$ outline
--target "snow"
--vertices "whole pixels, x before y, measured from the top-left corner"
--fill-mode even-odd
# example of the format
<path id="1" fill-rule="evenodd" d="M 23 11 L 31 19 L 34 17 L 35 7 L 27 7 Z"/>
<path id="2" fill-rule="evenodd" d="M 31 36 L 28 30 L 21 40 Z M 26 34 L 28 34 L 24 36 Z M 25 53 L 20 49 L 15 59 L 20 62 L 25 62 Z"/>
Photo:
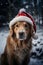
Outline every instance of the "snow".
<path id="1" fill-rule="evenodd" d="M 6 31 L 4 27 L 4 30 L 2 27 L 0 30 L 0 53 L 1 55 L 4 51 L 5 45 L 6 45 L 6 41 L 8 34 L 7 28 Z"/>
<path id="2" fill-rule="evenodd" d="M 43 60 L 40 60 L 31 58 L 30 63 L 27 65 L 43 65 Z"/>
<path id="3" fill-rule="evenodd" d="M 24 6 L 28 9 L 28 5 Z"/>

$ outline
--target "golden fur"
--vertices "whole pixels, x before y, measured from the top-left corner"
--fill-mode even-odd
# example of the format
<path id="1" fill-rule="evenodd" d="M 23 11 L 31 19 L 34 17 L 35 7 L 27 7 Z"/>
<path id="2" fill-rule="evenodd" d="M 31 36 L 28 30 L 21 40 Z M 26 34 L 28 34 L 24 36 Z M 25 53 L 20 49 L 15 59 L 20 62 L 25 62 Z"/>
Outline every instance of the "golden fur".
<path id="1" fill-rule="evenodd" d="M 3 53 L 1 57 L 1 61 L 2 65 L 27 65 L 30 59 L 30 53 L 32 46 L 32 34 L 33 30 L 31 25 L 23 21 L 24 22 L 18 22 L 13 25 L 10 29 L 9 34 L 7 38 L 7 42 L 4 53 Z M 16 38 L 16 35 L 18 32 L 19 31 L 22 29 L 26 30 L 25 31 L 24 35 L 25 34 L 27 34 L 27 38 L 25 40 L 21 40 L 20 42 L 20 40 Z"/>

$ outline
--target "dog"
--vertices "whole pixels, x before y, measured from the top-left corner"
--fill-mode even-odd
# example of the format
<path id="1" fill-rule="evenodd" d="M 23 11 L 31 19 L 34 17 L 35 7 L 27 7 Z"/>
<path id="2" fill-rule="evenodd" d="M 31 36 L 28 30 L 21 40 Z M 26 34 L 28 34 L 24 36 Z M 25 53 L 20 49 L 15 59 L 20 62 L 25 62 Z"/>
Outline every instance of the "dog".
<path id="1" fill-rule="evenodd" d="M 28 65 L 28 64 L 30 60 L 30 54 L 32 47 L 32 41 L 33 31 L 33 27 L 28 23 L 24 21 L 19 21 L 17 22 L 10 28 L 8 37 L 7 38 L 7 42 L 4 52 L 1 56 L 1 65 Z"/>

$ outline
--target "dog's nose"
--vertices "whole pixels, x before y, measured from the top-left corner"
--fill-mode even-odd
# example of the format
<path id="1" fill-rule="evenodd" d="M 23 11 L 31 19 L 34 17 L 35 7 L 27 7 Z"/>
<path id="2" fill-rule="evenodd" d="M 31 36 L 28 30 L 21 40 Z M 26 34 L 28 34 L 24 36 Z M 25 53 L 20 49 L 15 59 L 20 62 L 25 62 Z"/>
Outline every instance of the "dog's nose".
<path id="1" fill-rule="evenodd" d="M 21 36 L 24 36 L 24 32 L 19 32 L 20 37 Z"/>
<path id="2" fill-rule="evenodd" d="M 19 32 L 19 37 L 20 39 L 24 39 L 25 35 L 24 37 L 24 32 Z"/>
<path id="3" fill-rule="evenodd" d="M 19 38 L 20 40 L 24 40 L 25 38 L 25 32 L 19 32 Z"/>

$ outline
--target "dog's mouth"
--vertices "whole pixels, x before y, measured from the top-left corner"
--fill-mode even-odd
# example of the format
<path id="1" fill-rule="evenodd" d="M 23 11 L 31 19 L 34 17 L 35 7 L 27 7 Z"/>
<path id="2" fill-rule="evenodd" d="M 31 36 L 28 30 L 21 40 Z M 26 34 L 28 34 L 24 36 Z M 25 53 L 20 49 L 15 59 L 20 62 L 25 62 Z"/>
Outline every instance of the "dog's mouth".
<path id="1" fill-rule="evenodd" d="M 26 38 L 26 34 L 23 32 L 19 32 L 21 33 L 17 34 L 17 38 L 20 40 L 25 40 Z"/>

